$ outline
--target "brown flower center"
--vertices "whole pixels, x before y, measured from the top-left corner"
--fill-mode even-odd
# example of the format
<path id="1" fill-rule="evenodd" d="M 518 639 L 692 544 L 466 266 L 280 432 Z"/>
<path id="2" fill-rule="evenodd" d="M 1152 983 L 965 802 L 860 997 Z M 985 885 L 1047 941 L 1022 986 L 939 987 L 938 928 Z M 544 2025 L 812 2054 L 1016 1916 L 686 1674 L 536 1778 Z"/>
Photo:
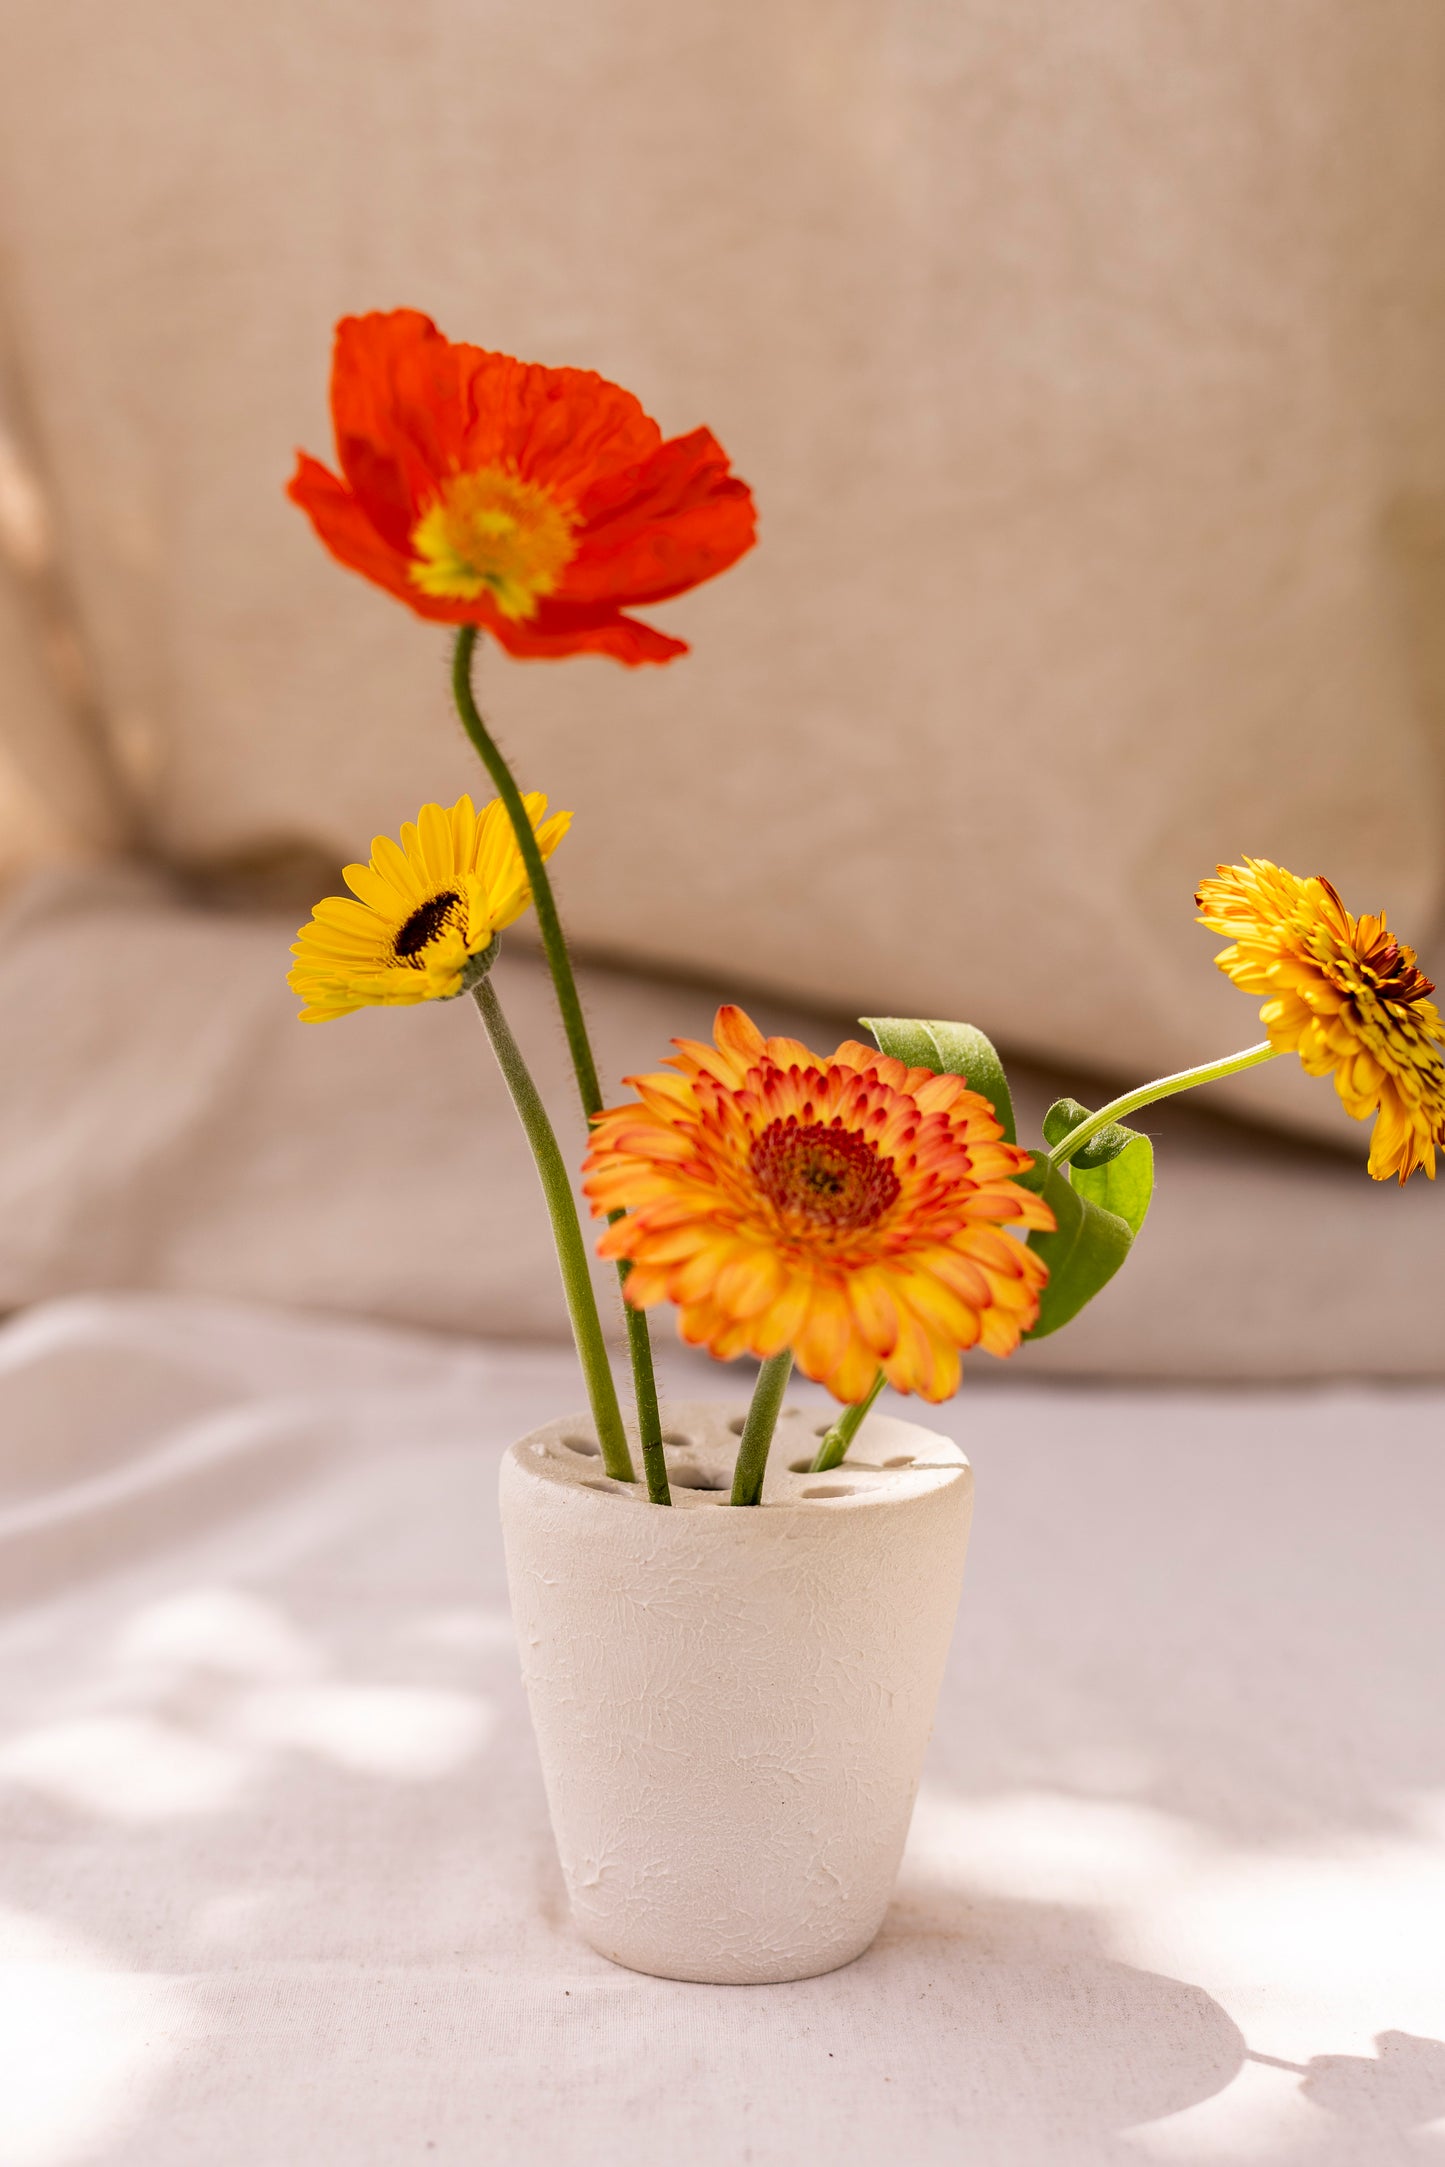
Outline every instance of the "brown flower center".
<path id="1" fill-rule="evenodd" d="M 452 891 L 445 891 L 420 904 L 403 923 L 394 937 L 393 952 L 396 961 L 413 963 L 416 968 L 422 967 L 416 960 L 420 953 L 450 922 L 462 903 L 460 895 Z"/>
<path id="2" fill-rule="evenodd" d="M 901 1185 L 892 1165 L 865 1136 L 835 1125 L 801 1124 L 791 1117 L 771 1123 L 754 1142 L 750 1156 L 751 1171 L 760 1189 L 782 1214 L 811 1228 L 850 1232 L 874 1224 L 898 1198 Z"/>
<path id="3" fill-rule="evenodd" d="M 1360 921 L 1352 944 L 1353 958 L 1365 986 L 1383 1001 L 1406 1006 L 1426 998 L 1435 991 L 1435 984 L 1419 969 L 1413 951 L 1397 940 L 1385 925 L 1379 925 L 1365 944 L 1365 921 Z M 1350 918 L 1334 885 L 1322 875 L 1316 877 L 1347 926 Z M 1343 990 L 1357 993 L 1360 987 L 1347 976 L 1336 978 Z"/>
<path id="4" fill-rule="evenodd" d="M 1386 932 L 1361 958 L 1364 974 L 1381 999 L 1405 1005 L 1426 998 L 1435 990 L 1434 985 L 1417 966 L 1412 954 Z"/>

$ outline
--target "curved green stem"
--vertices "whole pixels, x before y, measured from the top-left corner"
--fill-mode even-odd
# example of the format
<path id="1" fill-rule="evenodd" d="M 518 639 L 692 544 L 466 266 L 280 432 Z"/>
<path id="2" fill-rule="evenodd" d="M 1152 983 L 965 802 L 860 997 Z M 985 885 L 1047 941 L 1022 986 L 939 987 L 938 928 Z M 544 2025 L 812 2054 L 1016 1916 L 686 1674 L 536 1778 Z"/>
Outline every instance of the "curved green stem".
<path id="1" fill-rule="evenodd" d="M 504 806 L 527 871 L 535 911 L 562 1021 L 587 1128 L 604 1104 L 580 999 L 549 876 L 519 789 L 504 756 L 487 729 L 472 693 L 471 674 L 478 627 L 466 624 L 458 629 L 453 661 L 452 692 L 460 719 Z M 636 1401 L 640 1445 L 651 1500 L 669 1505 L 670 1498 L 648 1324 L 645 1314 L 625 1303 L 624 1310 Z M 629 1265 L 618 1264 L 619 1280 L 625 1282 Z"/>
<path id="2" fill-rule="evenodd" d="M 533 903 L 561 1015 L 585 1117 L 589 1122 L 603 1108 L 600 1086 L 581 1005 L 548 874 L 519 790 L 506 760 L 487 729 L 476 704 L 471 685 L 471 669 L 478 627 L 466 624 L 458 630 L 453 665 L 453 693 L 459 716 L 504 806 L 527 871 Z"/>
<path id="3" fill-rule="evenodd" d="M 886 1381 L 884 1373 L 880 1368 L 868 1393 L 862 1402 L 846 1407 L 840 1417 L 825 1434 L 810 1471 L 815 1474 L 829 1471 L 841 1464 L 854 1438 L 882 1390 Z"/>
<path id="4" fill-rule="evenodd" d="M 1156 1080 L 1118 1098 L 1090 1116 L 1062 1139 L 1047 1155 L 1050 1167 L 1065 1163 L 1107 1125 L 1162 1098 L 1215 1081 L 1275 1057 L 1279 1050 L 1266 1040 L 1243 1051 L 1208 1064 Z"/>
<path id="5" fill-rule="evenodd" d="M 615 1479 L 633 1482 L 635 1478 L 590 1277 L 587 1252 L 566 1167 L 551 1122 L 487 974 L 473 988 L 474 997 L 534 1156 L 549 1215 L 572 1326 L 606 1472 Z"/>
<path id="6" fill-rule="evenodd" d="M 792 1350 L 786 1350 L 762 1363 L 741 1438 L 729 1504 L 736 1506 L 756 1506 L 760 1502 L 770 1445 L 792 1367 Z"/>

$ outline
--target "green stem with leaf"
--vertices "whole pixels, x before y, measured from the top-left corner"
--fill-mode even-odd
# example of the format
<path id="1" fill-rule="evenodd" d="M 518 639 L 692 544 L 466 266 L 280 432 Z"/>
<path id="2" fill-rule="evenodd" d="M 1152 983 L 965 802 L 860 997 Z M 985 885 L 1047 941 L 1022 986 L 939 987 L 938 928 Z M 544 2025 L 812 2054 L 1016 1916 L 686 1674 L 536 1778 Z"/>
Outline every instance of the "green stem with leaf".
<path id="1" fill-rule="evenodd" d="M 488 730 L 475 701 L 471 679 L 478 627 L 466 624 L 458 629 L 452 671 L 453 694 L 459 717 L 504 806 L 526 869 L 541 937 L 565 1033 L 585 1121 L 589 1127 L 604 1103 L 581 1003 L 550 880 L 518 786 L 501 751 Z M 625 1301 L 625 1281 L 631 1265 L 622 1260 L 618 1265 L 637 1410 L 639 1437 L 650 1498 L 656 1503 L 671 1504 L 649 1332 L 646 1315 Z"/>
<path id="2" fill-rule="evenodd" d="M 1047 1154 L 1050 1167 L 1063 1166 L 1097 1134 L 1112 1123 L 1156 1101 L 1223 1078 L 1274 1058 L 1279 1050 L 1267 1040 L 1226 1058 L 1150 1082 L 1116 1099 L 1081 1122 Z"/>

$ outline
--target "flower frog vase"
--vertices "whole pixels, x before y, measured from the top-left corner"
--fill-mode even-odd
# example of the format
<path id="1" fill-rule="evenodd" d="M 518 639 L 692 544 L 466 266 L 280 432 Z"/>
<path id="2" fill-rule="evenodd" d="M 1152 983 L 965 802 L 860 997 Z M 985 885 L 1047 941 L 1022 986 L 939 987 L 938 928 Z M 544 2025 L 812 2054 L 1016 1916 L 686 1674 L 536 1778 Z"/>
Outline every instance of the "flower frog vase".
<path id="1" fill-rule="evenodd" d="M 607 1479 L 586 1418 L 558 1419 L 511 1446 L 501 1466 L 501 1512 L 512 1605 L 553 1826 L 576 1925 L 597 1952 L 632 1969 L 676 1979 L 744 1984 L 807 1978 L 850 1962 L 872 1943 L 887 1907 L 904 1844 L 961 1589 L 972 1507 L 972 1469 L 953 1441 L 912 1423 L 874 1414 L 848 1461 L 827 1474 L 809 1473 L 820 1425 L 794 1407 L 780 1417 L 759 1509 L 727 1510 L 742 1413 L 700 1402 L 674 1407 L 667 1442 L 673 1509 L 651 1507 L 642 1486 Z"/>

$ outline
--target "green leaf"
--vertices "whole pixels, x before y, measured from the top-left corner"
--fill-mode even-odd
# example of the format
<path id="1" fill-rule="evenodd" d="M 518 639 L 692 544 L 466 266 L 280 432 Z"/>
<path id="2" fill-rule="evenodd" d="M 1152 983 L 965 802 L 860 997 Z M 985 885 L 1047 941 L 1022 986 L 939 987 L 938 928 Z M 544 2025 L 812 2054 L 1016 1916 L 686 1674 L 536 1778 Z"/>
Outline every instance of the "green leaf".
<path id="1" fill-rule="evenodd" d="M 1049 1166 L 1046 1155 L 1036 1154 L 1029 1170 L 1014 1178 L 1024 1187 L 1045 1195 L 1058 1221 L 1055 1233 L 1032 1232 L 1027 1239 L 1048 1266 L 1050 1277 L 1041 1299 L 1039 1319 L 1028 1338 L 1045 1337 L 1070 1322 L 1119 1270 L 1148 1210 L 1153 1185 L 1153 1149 L 1149 1138 L 1120 1124 L 1111 1124 L 1074 1159 L 1067 1173 Z M 993 1105 L 1008 1142 L 1017 1141 L 1012 1101 L 1000 1058 L 986 1035 L 970 1025 L 915 1019 L 861 1019 L 885 1053 L 910 1065 L 960 1076 Z M 1043 1127 L 1051 1147 L 1088 1117 L 1088 1108 L 1065 1098 L 1050 1108 Z"/>
<path id="2" fill-rule="evenodd" d="M 1050 1277 L 1042 1295 L 1038 1321 L 1026 1338 L 1045 1337 L 1070 1322 L 1117 1272 L 1129 1251 L 1134 1233 L 1125 1217 L 1101 1205 L 1038 1155 L 1029 1174 L 1019 1177 L 1023 1185 L 1041 1192 L 1054 1210 L 1058 1228 L 1053 1232 L 1031 1231 L 1027 1242 L 1046 1262 Z"/>
<path id="3" fill-rule="evenodd" d="M 1152 1142 L 1146 1135 L 1136 1134 L 1106 1164 L 1094 1167 L 1072 1162 L 1074 1192 L 1100 1208 L 1126 1221 L 1132 1236 L 1137 1236 L 1149 1209 L 1154 1181 L 1154 1158 Z"/>
<path id="4" fill-rule="evenodd" d="M 1142 1133 L 1116 1121 L 1099 1131 L 1071 1157 L 1069 1164 L 1076 1169 L 1102 1166 L 1125 1151 Z M 1056 1147 L 1090 1116 L 1090 1110 L 1073 1098 L 1061 1098 L 1053 1103 L 1045 1114 L 1042 1126 L 1045 1140 L 1051 1148 Z"/>
<path id="5" fill-rule="evenodd" d="M 907 1064 L 961 1077 L 992 1105 L 1006 1142 L 1015 1143 L 1017 1135 L 1011 1096 L 1001 1060 L 989 1038 L 975 1027 L 960 1023 L 892 1018 L 860 1018 L 883 1052 Z"/>

